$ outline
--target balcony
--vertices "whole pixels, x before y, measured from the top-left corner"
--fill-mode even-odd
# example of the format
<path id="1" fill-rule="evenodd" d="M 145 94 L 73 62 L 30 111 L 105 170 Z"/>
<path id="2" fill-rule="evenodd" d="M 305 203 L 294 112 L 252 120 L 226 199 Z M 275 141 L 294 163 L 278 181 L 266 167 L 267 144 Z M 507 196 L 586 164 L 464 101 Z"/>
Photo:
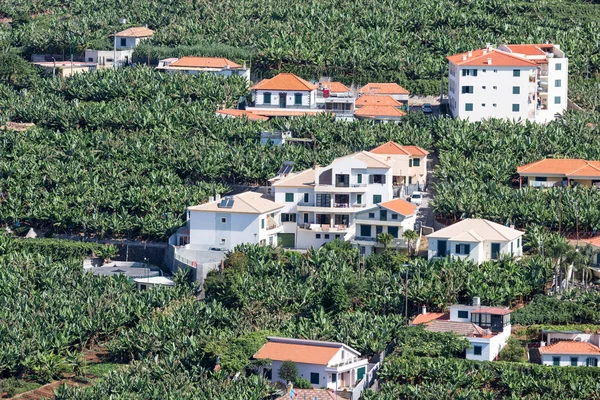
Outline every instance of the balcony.
<path id="1" fill-rule="evenodd" d="M 353 213 L 364 210 L 366 208 L 366 204 L 350 203 L 329 203 L 325 204 L 313 203 L 300 203 L 297 207 L 297 212 L 307 212 L 330 213 Z"/>
<path id="2" fill-rule="evenodd" d="M 331 226 L 330 224 L 325 224 L 303 223 L 298 224 L 298 229 L 308 231 L 320 232 L 335 233 L 345 233 L 351 231 L 353 228 L 352 224 L 351 226 L 340 224 Z"/>
<path id="3" fill-rule="evenodd" d="M 359 193 L 367 191 L 367 183 L 354 183 L 346 184 L 341 182 L 336 184 L 326 183 L 319 183 L 315 185 L 315 190 L 321 192 L 344 193 L 353 193 L 357 192 Z"/>
<path id="4" fill-rule="evenodd" d="M 551 181 L 529 181 L 529 186 L 537 188 L 549 188 L 557 186 L 557 183 L 559 182 Z"/>
<path id="5" fill-rule="evenodd" d="M 353 242 L 364 242 L 368 244 L 373 245 L 380 247 L 384 247 L 382 246 L 384 245 L 378 242 L 376 237 L 374 237 L 356 236 L 353 240 Z M 395 238 L 388 246 L 389 247 L 408 247 L 408 246 L 407 242 L 403 239 L 399 238 Z"/>

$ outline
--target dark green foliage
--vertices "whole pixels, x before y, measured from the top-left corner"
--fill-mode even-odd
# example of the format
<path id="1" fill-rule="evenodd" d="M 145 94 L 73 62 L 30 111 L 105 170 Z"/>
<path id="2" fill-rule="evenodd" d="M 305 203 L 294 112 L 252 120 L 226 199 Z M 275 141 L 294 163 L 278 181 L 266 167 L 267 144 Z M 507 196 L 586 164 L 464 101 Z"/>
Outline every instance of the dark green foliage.
<path id="1" fill-rule="evenodd" d="M 17 54 L 10 52 L 0 52 L 0 84 L 4 83 L 12 86 L 16 88 L 22 88 L 29 87 L 38 82 L 39 75 L 36 67 L 29 63 Z"/>
<path id="2" fill-rule="evenodd" d="M 248 360 L 264 345 L 271 333 L 266 331 L 258 331 L 243 334 L 231 340 L 217 340 L 207 344 L 205 350 L 208 358 L 214 355 L 219 357 L 219 361 L 221 368 L 225 371 L 235 373 L 239 371 L 243 371 L 248 364 Z"/>
<path id="3" fill-rule="evenodd" d="M 294 382 L 298 375 L 298 368 L 296 364 L 292 361 L 283 361 L 281 366 L 278 371 L 279 377 L 287 381 Z"/>
<path id="4" fill-rule="evenodd" d="M 325 288 L 323 295 L 322 304 L 325 310 L 335 313 L 339 313 L 347 310 L 351 305 L 351 300 L 347 290 L 342 283 L 338 282 L 333 282 Z"/>
<path id="5" fill-rule="evenodd" d="M 502 361 L 513 362 L 527 362 L 526 355 L 527 351 L 515 337 L 510 337 L 507 342 L 507 344 L 501 351 L 498 358 Z"/>
<path id="6" fill-rule="evenodd" d="M 468 341 L 463 337 L 459 337 L 451 333 L 426 332 L 422 326 L 415 326 L 406 328 L 398 332 L 396 339 L 396 349 L 394 354 L 401 357 L 460 357 L 464 355 L 465 350 L 471 347 Z"/>
<path id="7" fill-rule="evenodd" d="M 89 242 L 82 242 L 54 239 L 39 238 L 33 239 L 24 239 L 14 238 L 7 235 L 0 234 L 0 255 L 21 252 L 32 254 L 41 254 L 56 261 L 65 260 L 75 258 L 81 260 L 86 257 L 97 254 L 103 245 Z"/>
<path id="8" fill-rule="evenodd" d="M 511 319 L 513 324 L 523 325 L 544 324 L 564 325 L 567 324 L 596 324 L 600 323 L 600 311 L 597 306 L 600 302 L 600 295 L 595 292 L 574 292 L 565 294 L 561 297 L 551 296 L 538 296 L 529 304 L 522 308 L 515 310 L 512 314 Z"/>
<path id="9" fill-rule="evenodd" d="M 294 387 L 300 389 L 310 389 L 313 387 L 312 386 L 309 380 L 298 376 L 293 382 Z"/>

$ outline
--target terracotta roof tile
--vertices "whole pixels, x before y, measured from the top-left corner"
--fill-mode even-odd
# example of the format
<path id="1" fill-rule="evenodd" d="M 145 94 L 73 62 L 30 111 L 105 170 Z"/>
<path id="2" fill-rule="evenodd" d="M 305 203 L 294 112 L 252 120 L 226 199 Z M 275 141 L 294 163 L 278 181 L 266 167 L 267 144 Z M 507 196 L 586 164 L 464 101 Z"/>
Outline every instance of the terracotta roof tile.
<path id="1" fill-rule="evenodd" d="M 469 58 L 469 52 L 452 55 L 447 57 L 448 60 L 459 66 L 495 66 L 508 67 L 515 66 L 513 67 L 522 66 L 536 66 L 536 63 L 523 57 L 515 55 L 495 49 L 487 50 L 489 49 L 479 49 L 471 52 L 471 56 Z M 488 59 L 491 58 L 492 63 L 488 65 Z M 463 55 L 466 56 L 466 60 L 463 60 Z"/>
<path id="2" fill-rule="evenodd" d="M 272 90 L 295 91 L 309 91 L 316 90 L 317 86 L 291 73 L 281 73 L 270 79 L 265 79 L 255 85 L 250 89 L 255 90 Z"/>
<path id="3" fill-rule="evenodd" d="M 501 307 L 485 306 L 481 306 L 477 308 L 472 310 L 472 313 L 481 314 L 507 315 L 511 313 L 513 311 L 509 309 Z"/>
<path id="4" fill-rule="evenodd" d="M 371 150 L 372 153 L 384 155 L 385 154 L 399 154 L 408 155 L 425 156 L 429 154 L 427 151 L 417 146 L 406 146 L 400 145 L 392 141 L 389 141 Z"/>
<path id="5" fill-rule="evenodd" d="M 586 243 L 596 247 L 600 247 L 600 236 L 597 236 L 595 237 L 583 240 L 582 241 Z"/>
<path id="6" fill-rule="evenodd" d="M 393 106 L 378 106 L 368 105 L 359 108 L 355 110 L 355 116 L 371 118 L 386 118 L 384 117 L 395 118 L 402 117 L 406 115 L 406 113 Z"/>
<path id="7" fill-rule="evenodd" d="M 217 110 L 216 112 L 223 115 L 240 118 L 245 116 L 251 121 L 255 121 L 262 120 L 264 121 L 269 119 L 268 117 L 256 114 L 252 112 L 247 110 L 229 109 L 225 109 L 221 110 Z"/>
<path id="8" fill-rule="evenodd" d="M 529 175 L 542 174 L 557 175 L 567 177 L 600 177 L 600 161 L 588 161 L 581 159 L 568 159 L 548 158 L 518 167 L 517 168 L 517 173 Z"/>
<path id="9" fill-rule="evenodd" d="M 349 92 L 352 90 L 341 82 L 320 82 L 320 86 L 321 84 L 323 88 L 328 88 L 333 93 L 342 93 Z"/>
<path id="10" fill-rule="evenodd" d="M 355 107 L 368 106 L 387 106 L 400 107 L 403 105 L 389 95 L 367 95 L 360 96 L 355 102 Z"/>
<path id="11" fill-rule="evenodd" d="M 380 95 L 408 95 L 409 91 L 399 85 L 395 83 L 369 83 L 362 87 L 359 91 L 365 94 Z"/>
<path id="12" fill-rule="evenodd" d="M 131 27 L 115 34 L 117 35 L 114 36 L 121 37 L 134 37 L 138 38 L 149 37 L 153 36 L 154 31 L 146 27 Z"/>
<path id="13" fill-rule="evenodd" d="M 296 395 L 296 399 L 301 400 L 305 399 L 308 400 L 315 400 L 313 399 L 322 400 L 346 400 L 346 399 L 337 395 L 331 391 L 323 389 L 299 389 L 293 388 Z M 276 399 L 278 400 L 290 400 L 289 393 L 287 393 L 283 396 Z"/>
<path id="14" fill-rule="evenodd" d="M 526 55 L 537 56 L 545 56 L 545 52 L 539 48 L 537 44 L 512 44 L 510 45 L 505 45 L 505 47 L 509 48 L 513 53 L 517 53 Z"/>
<path id="15" fill-rule="evenodd" d="M 390 210 L 400 214 L 404 216 L 408 216 L 413 215 L 417 207 L 416 205 L 408 202 L 402 199 L 398 198 L 384 203 L 380 203 L 380 206 L 384 207 Z"/>
<path id="16" fill-rule="evenodd" d="M 568 354 L 579 355 L 600 355 L 600 348 L 587 342 L 559 341 L 557 343 L 539 348 L 540 353 L 545 354 L 563 354 L 570 355 Z"/>
<path id="17" fill-rule="evenodd" d="M 425 328 L 425 330 L 433 332 L 453 332 L 460 335 L 470 337 L 479 336 L 483 336 L 487 335 L 487 332 L 476 324 L 469 322 L 460 322 L 445 320 L 436 319 L 430 322 Z"/>
<path id="18" fill-rule="evenodd" d="M 311 345 L 276 342 L 269 341 L 254 355 L 254 358 L 261 359 L 269 359 L 277 361 L 292 361 L 298 363 L 302 363 L 320 365 L 328 365 L 329 362 L 342 346 L 336 347 L 330 347 Z"/>
<path id="19" fill-rule="evenodd" d="M 185 56 L 170 64 L 169 67 L 182 67 L 205 68 L 224 68 L 228 67 L 234 69 L 243 67 L 239 64 L 235 63 L 225 58 L 205 57 Z"/>
<path id="20" fill-rule="evenodd" d="M 444 313 L 427 313 L 425 314 L 421 314 L 417 315 L 412 322 L 412 325 L 426 324 L 434 320 L 437 320 L 442 318 L 443 317 L 448 317 L 448 314 Z"/>

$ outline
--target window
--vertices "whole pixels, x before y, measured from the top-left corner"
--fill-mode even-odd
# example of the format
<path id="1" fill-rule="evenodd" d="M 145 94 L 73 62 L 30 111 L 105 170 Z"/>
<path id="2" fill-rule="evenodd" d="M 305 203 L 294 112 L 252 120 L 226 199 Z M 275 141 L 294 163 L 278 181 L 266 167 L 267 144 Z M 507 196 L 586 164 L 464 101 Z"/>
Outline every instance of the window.
<path id="1" fill-rule="evenodd" d="M 464 93 L 472 94 L 473 92 L 473 86 L 462 86 L 461 89 L 461 93 L 466 94 Z"/>
<path id="2" fill-rule="evenodd" d="M 559 96 L 555 96 L 554 99 L 554 104 L 561 104 L 561 97 Z"/>
<path id="3" fill-rule="evenodd" d="M 513 86 L 512 91 L 513 94 L 518 94 L 516 95 L 520 94 L 520 87 L 518 86 Z"/>
<path id="4" fill-rule="evenodd" d="M 520 110 L 520 105 L 518 104 L 512 104 L 512 111 L 515 112 L 519 112 Z"/>
<path id="5" fill-rule="evenodd" d="M 484 103 L 482 103 L 481 106 L 484 107 L 487 105 Z"/>
<path id="6" fill-rule="evenodd" d="M 335 239 L 339 239 L 342 237 L 338 234 L 336 234 L 335 237 Z"/>
<path id="7" fill-rule="evenodd" d="M 270 236 L 269 239 L 269 245 L 272 245 L 273 243 L 273 236 Z"/>
<path id="8" fill-rule="evenodd" d="M 413 167 L 419 167 L 420 165 L 420 159 L 416 158 L 414 159 L 413 160 Z"/>
<path id="9" fill-rule="evenodd" d="M 361 246 L 360 249 L 360 254 L 362 255 L 366 254 L 366 248 L 365 246 Z"/>
<path id="10" fill-rule="evenodd" d="M 295 93 L 294 98 L 294 104 L 297 105 L 302 105 L 302 94 L 300 93 Z"/>
<path id="11" fill-rule="evenodd" d="M 373 203 L 376 204 L 381 203 L 382 197 L 381 195 L 373 195 Z"/>
<path id="12" fill-rule="evenodd" d="M 303 197 L 303 201 L 304 203 L 308 203 L 309 201 L 309 193 L 304 193 Z"/>
<path id="13" fill-rule="evenodd" d="M 362 184 L 362 174 L 357 174 L 357 182 L 358 184 Z"/>
<path id="14" fill-rule="evenodd" d="M 324 234 L 324 239 L 330 239 L 330 235 L 328 234 Z"/>
<path id="15" fill-rule="evenodd" d="M 458 254 L 468 255 L 470 252 L 470 245 L 468 244 L 457 244 L 455 248 L 455 253 Z"/>
<path id="16" fill-rule="evenodd" d="M 318 385 L 320 382 L 320 377 L 319 373 L 310 372 L 310 383 L 314 385 Z"/>
<path id="17" fill-rule="evenodd" d="M 465 106 L 465 111 L 473 111 L 473 104 L 471 103 L 466 103 Z"/>
<path id="18" fill-rule="evenodd" d="M 375 217 L 375 213 L 370 213 L 367 215 L 369 216 L 367 217 L 371 219 Z"/>
<path id="19" fill-rule="evenodd" d="M 560 63 L 556 63 L 555 66 L 555 70 L 558 71 L 562 70 L 562 64 Z"/>
<path id="20" fill-rule="evenodd" d="M 120 46 L 122 47 L 126 47 L 127 43 L 127 42 L 126 38 L 121 38 L 120 41 Z"/>
<path id="21" fill-rule="evenodd" d="M 333 373 L 332 375 L 331 373 L 331 381 L 332 383 L 336 383 L 337 381 L 337 373 Z"/>
<path id="22" fill-rule="evenodd" d="M 482 89 L 485 90 L 486 88 L 486 86 L 482 86 Z"/>
<path id="23" fill-rule="evenodd" d="M 468 311 L 463 310 L 459 310 L 458 313 L 458 318 L 464 319 L 468 319 Z"/>
<path id="24" fill-rule="evenodd" d="M 361 194 L 357 194 L 357 201 L 356 199 L 357 204 L 362 204 L 362 196 Z"/>
<path id="25" fill-rule="evenodd" d="M 474 313 L 475 312 L 471 313 L 471 322 L 476 324 L 482 327 L 489 327 L 491 324 L 491 315 L 489 314 L 484 314 Z"/>
<path id="26" fill-rule="evenodd" d="M 377 236 L 383 233 L 383 227 L 381 226 L 376 226 L 376 236 Z"/>
<path id="27" fill-rule="evenodd" d="M 517 69 L 516 69 L 514 70 L 513 71 L 513 77 L 520 77 L 520 73 L 521 71 Z"/>
<path id="28" fill-rule="evenodd" d="M 482 69 L 482 72 L 485 73 L 486 73 L 486 69 Z M 485 87 L 484 86 L 484 88 L 485 88 Z"/>
<path id="29" fill-rule="evenodd" d="M 555 87 L 560 88 L 561 86 L 561 81 L 562 80 L 558 79 L 556 80 L 555 81 Z"/>
<path id="30" fill-rule="evenodd" d="M 497 90 L 497 86 L 493 86 L 493 89 L 496 90 Z"/>
<path id="31" fill-rule="evenodd" d="M 480 356 L 481 354 L 482 356 L 482 346 L 476 346 L 478 345 L 474 346 L 474 355 Z"/>
<path id="32" fill-rule="evenodd" d="M 263 103 L 266 104 L 271 104 L 271 93 L 267 93 L 269 92 L 263 94 Z"/>
<path id="33" fill-rule="evenodd" d="M 387 233 L 388 233 L 393 237 L 396 239 L 398 238 L 399 228 L 396 226 L 389 226 L 387 229 Z"/>
<path id="34" fill-rule="evenodd" d="M 386 176 L 382 174 L 372 174 L 374 175 L 370 175 L 369 178 L 370 183 L 381 184 L 385 184 L 386 182 Z"/>
<path id="35" fill-rule="evenodd" d="M 493 103 L 493 107 L 497 107 L 497 103 Z"/>
<path id="36" fill-rule="evenodd" d="M 220 244 L 225 244 L 226 242 L 227 241 L 223 238 L 220 239 Z"/>
<path id="37" fill-rule="evenodd" d="M 261 229 L 264 229 L 265 227 L 265 219 L 262 219 L 261 222 Z"/>
<path id="38" fill-rule="evenodd" d="M 496 259 L 499 257 L 500 251 L 500 243 L 492 243 L 491 246 L 491 257 L 492 259 Z"/>
<path id="39" fill-rule="evenodd" d="M 321 234 L 316 234 L 316 239 L 321 239 Z"/>
<path id="40" fill-rule="evenodd" d="M 221 223 L 223 223 L 223 224 L 227 222 L 227 219 L 225 218 L 221 218 Z"/>
<path id="41" fill-rule="evenodd" d="M 411 159 L 409 159 L 409 167 L 412 167 L 413 165 L 413 160 Z"/>
<path id="42" fill-rule="evenodd" d="M 88 60 L 88 62 L 93 62 L 93 58 L 89 57 Z"/>
<path id="43" fill-rule="evenodd" d="M 570 365 L 573 366 L 577 366 L 578 364 L 578 357 L 571 357 L 570 360 Z"/>
<path id="44" fill-rule="evenodd" d="M 365 237 L 370 237 L 371 235 L 371 225 L 361 225 L 360 234 L 360 236 Z"/>
<path id="45" fill-rule="evenodd" d="M 598 362 L 597 358 L 591 357 L 590 357 L 586 359 L 586 366 L 591 367 L 596 367 L 598 366 Z"/>
<path id="46" fill-rule="evenodd" d="M 556 356 L 552 358 L 553 362 L 553 365 L 556 366 L 560 366 L 560 357 L 558 357 Z"/>
<path id="47" fill-rule="evenodd" d="M 293 202 L 294 200 L 294 194 L 292 193 L 286 193 L 285 196 L 285 202 Z"/>
<path id="48" fill-rule="evenodd" d="M 316 206 L 319 207 L 330 207 L 331 205 L 331 195 L 329 194 L 317 194 L 316 197 Z"/>
<path id="49" fill-rule="evenodd" d="M 499 71 L 497 69 L 493 69 L 493 72 L 496 73 Z"/>
<path id="50" fill-rule="evenodd" d="M 477 76 L 477 75 L 478 70 L 477 69 L 473 69 L 472 72 L 472 76 Z"/>
<path id="51" fill-rule="evenodd" d="M 520 242 L 520 238 L 518 239 L 517 240 L 517 247 L 518 249 L 521 245 Z"/>
<path id="52" fill-rule="evenodd" d="M 382 221 L 387 221 L 387 211 L 385 210 L 380 210 L 380 215 L 379 220 Z"/>
<path id="53" fill-rule="evenodd" d="M 304 213 L 303 217 L 303 221 L 305 224 L 309 223 L 309 215 L 308 213 Z"/>
<path id="54" fill-rule="evenodd" d="M 281 216 L 281 221 L 284 222 L 296 222 L 297 218 L 295 213 L 282 213 Z M 307 215 L 306 213 L 305 215 Z"/>
<path id="55" fill-rule="evenodd" d="M 398 218 L 398 214 L 392 214 L 391 217 L 392 220 L 397 220 Z"/>
<path id="56" fill-rule="evenodd" d="M 462 72 L 462 76 L 466 76 L 468 75 L 468 71 L 467 69 L 463 69 Z"/>

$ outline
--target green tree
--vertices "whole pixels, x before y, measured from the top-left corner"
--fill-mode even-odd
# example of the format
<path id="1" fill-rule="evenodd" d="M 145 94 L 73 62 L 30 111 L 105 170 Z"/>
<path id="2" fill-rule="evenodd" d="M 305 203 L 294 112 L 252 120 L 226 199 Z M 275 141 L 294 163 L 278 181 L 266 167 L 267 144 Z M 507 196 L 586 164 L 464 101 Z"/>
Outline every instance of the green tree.
<path id="1" fill-rule="evenodd" d="M 526 350 L 521 344 L 518 339 L 511 337 L 508 340 L 507 344 L 501 351 L 498 358 L 502 361 L 517 362 L 526 362 Z"/>
<path id="2" fill-rule="evenodd" d="M 394 239 L 394 237 L 390 234 L 386 232 L 384 232 L 377 235 L 377 241 L 383 245 L 384 246 L 384 250 L 387 251 L 389 245 Z"/>
<path id="3" fill-rule="evenodd" d="M 336 280 L 330 284 L 323 294 L 322 304 L 323 308 L 327 311 L 336 314 L 345 311 L 349 309 L 351 305 L 351 299 L 345 286 L 340 282 Z"/>
<path id="4" fill-rule="evenodd" d="M 12 52 L 0 53 L 0 82 L 3 82 L 18 88 L 30 87 L 32 83 L 38 75 L 35 67 L 20 56 Z"/>
<path id="5" fill-rule="evenodd" d="M 278 371 L 279 377 L 285 380 L 286 381 L 293 382 L 295 381 L 298 374 L 298 369 L 296 364 L 292 361 L 286 360 L 288 361 L 284 361 Z"/>
<path id="6" fill-rule="evenodd" d="M 414 246 L 419 236 L 414 230 L 407 230 L 403 232 L 403 238 L 407 241 L 409 250 L 409 253 L 412 254 L 415 252 Z"/>

